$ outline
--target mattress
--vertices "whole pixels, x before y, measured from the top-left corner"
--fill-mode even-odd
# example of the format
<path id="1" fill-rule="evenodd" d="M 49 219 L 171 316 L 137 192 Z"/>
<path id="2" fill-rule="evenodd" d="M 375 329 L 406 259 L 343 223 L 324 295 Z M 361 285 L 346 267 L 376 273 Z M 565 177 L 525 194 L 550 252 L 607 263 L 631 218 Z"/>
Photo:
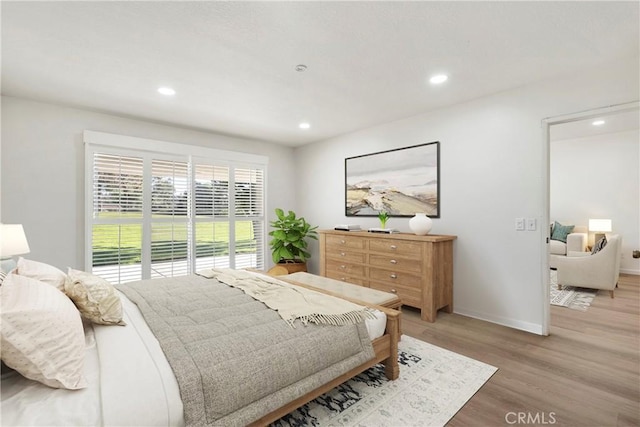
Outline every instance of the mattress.
<path id="1" fill-rule="evenodd" d="M 184 426 L 183 407 L 177 382 L 156 338 L 150 330 L 136 305 L 120 293 L 123 304 L 124 319 L 128 326 L 109 326 L 85 324 L 85 340 L 86 346 L 85 375 L 89 384 L 86 389 L 76 390 L 54 389 L 23 377 L 15 371 L 3 367 L 1 400 L 2 425 L 63 426 L 132 426 Z M 386 314 L 375 310 L 376 318 L 366 321 L 367 330 L 372 340 L 384 334 L 386 323 Z"/>

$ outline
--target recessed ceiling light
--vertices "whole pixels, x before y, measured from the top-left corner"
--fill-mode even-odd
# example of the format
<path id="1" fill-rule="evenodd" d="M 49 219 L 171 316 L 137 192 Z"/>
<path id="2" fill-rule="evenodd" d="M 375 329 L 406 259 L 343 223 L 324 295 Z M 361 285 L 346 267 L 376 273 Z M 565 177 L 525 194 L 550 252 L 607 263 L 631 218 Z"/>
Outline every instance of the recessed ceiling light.
<path id="1" fill-rule="evenodd" d="M 596 126 L 600 126 L 606 123 L 605 122 L 604 120 L 596 120 L 592 122 L 592 125 Z"/>
<path id="2" fill-rule="evenodd" d="M 162 87 L 158 88 L 158 90 L 159 93 L 167 96 L 171 96 L 176 94 L 176 91 L 173 89 L 169 87 Z"/>
<path id="3" fill-rule="evenodd" d="M 439 74 L 431 77 L 429 80 L 431 84 L 440 84 L 445 82 L 448 78 L 448 76 L 444 74 Z"/>
<path id="4" fill-rule="evenodd" d="M 310 128 L 310 124 L 307 122 L 303 122 L 299 124 L 299 128 L 302 129 L 308 129 Z"/>

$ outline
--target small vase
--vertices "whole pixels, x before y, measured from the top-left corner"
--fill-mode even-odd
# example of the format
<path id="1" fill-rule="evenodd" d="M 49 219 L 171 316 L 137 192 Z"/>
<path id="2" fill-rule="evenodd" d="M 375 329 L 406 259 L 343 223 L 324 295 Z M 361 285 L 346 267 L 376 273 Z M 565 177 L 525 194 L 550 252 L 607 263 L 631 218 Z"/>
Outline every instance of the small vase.
<path id="1" fill-rule="evenodd" d="M 416 213 L 414 217 L 409 220 L 409 226 L 413 233 L 417 235 L 427 235 L 430 231 L 432 227 L 432 222 L 431 218 L 427 217 L 425 213 Z"/>

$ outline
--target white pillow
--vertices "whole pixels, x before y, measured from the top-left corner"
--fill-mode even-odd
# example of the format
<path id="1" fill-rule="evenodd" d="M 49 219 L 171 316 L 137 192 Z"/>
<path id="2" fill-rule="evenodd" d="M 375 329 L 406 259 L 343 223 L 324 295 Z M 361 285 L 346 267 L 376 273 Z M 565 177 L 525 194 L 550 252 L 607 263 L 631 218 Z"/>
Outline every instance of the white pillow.
<path id="1" fill-rule="evenodd" d="M 64 292 L 66 277 L 65 273 L 57 268 L 45 263 L 30 260 L 20 257 L 18 261 L 17 266 L 14 272 L 19 275 L 29 277 L 54 286 L 61 291 Z"/>
<path id="2" fill-rule="evenodd" d="M 95 323 L 107 325 L 123 325 L 127 324 L 122 320 L 123 315 L 121 302 L 116 290 L 109 282 L 102 278 L 86 272 L 68 268 L 68 279 L 65 285 L 65 292 L 73 301 L 83 316 Z"/>
<path id="3" fill-rule="evenodd" d="M 0 287 L 1 329 L 1 357 L 3 362 L 26 377 L 54 388 L 78 389 L 86 387 L 86 381 L 84 377 L 85 344 L 83 325 L 79 312 L 66 295 L 48 284 L 26 277 L 9 273 Z"/>

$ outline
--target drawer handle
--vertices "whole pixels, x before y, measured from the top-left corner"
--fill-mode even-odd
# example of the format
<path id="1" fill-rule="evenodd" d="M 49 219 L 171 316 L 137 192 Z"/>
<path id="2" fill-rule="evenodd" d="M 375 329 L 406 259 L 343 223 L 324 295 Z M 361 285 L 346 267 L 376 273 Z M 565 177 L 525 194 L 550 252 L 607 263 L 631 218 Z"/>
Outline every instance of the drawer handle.
<path id="1" fill-rule="evenodd" d="M 345 240 L 340 240 L 342 241 L 339 243 L 344 244 L 346 243 Z"/>
<path id="2" fill-rule="evenodd" d="M 344 257 L 346 255 L 343 251 L 342 253 L 341 251 L 340 256 Z"/>
<path id="3" fill-rule="evenodd" d="M 397 249 L 397 246 L 396 245 L 392 245 L 389 247 L 393 250 Z"/>
<path id="4" fill-rule="evenodd" d="M 389 263 L 393 264 L 397 264 L 397 260 L 393 259 L 389 261 L 391 262 Z"/>
<path id="5" fill-rule="evenodd" d="M 395 279 L 397 278 L 397 275 L 394 273 L 393 272 L 390 276 L 390 278 Z"/>
<path id="6" fill-rule="evenodd" d="M 341 277 L 340 280 L 342 281 L 346 281 L 346 277 Z"/>
<path id="7" fill-rule="evenodd" d="M 347 268 L 346 267 L 345 265 L 341 265 L 340 268 L 341 269 L 343 270 Z"/>
<path id="8" fill-rule="evenodd" d="M 390 291 L 391 292 L 395 294 L 397 294 L 397 290 L 392 288 Z"/>

